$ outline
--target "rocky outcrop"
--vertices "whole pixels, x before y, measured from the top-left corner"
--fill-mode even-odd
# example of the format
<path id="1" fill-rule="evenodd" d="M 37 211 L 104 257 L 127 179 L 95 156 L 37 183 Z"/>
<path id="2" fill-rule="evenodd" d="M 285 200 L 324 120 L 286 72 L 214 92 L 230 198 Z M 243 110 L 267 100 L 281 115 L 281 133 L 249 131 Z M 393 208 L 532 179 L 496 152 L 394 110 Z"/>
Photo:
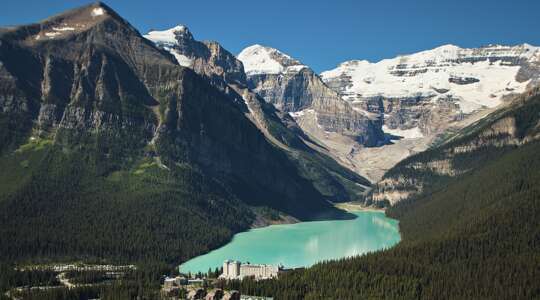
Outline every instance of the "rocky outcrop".
<path id="1" fill-rule="evenodd" d="M 144 36 L 158 46 L 173 54 L 179 64 L 192 69 L 197 73 L 205 76 L 215 85 L 222 85 L 223 82 L 232 83 L 245 84 L 246 80 L 246 76 L 241 62 L 236 59 L 232 54 L 222 47 L 219 43 L 212 41 L 196 41 L 187 27 L 183 25 L 175 26 L 177 27 L 162 31 L 151 31 Z"/>
<path id="2" fill-rule="evenodd" d="M 9 101 L 2 101 L 3 118 L 9 122 L 20 122 L 29 125 L 14 132 L 7 132 L 8 136 L 20 143 L 32 135 L 40 137 L 54 135 L 59 143 L 79 142 L 90 134 L 104 135 L 115 134 L 123 137 L 130 150 L 140 148 L 150 141 L 157 126 L 157 117 L 148 108 L 159 104 L 150 94 L 142 82 L 150 78 L 149 74 L 162 66 L 174 66 L 167 58 L 159 54 L 159 50 L 146 43 L 136 30 L 106 6 L 97 4 L 74 10 L 46 20 L 42 23 L 7 29 L 0 35 L 0 50 L 1 72 L 10 78 L 3 87 L 11 86 L 0 93 Z M 108 153 L 112 160 L 122 161 L 130 158 L 131 151 L 126 151 L 125 156 L 118 153 Z M 104 138 L 101 147 L 112 149 L 114 141 Z M 130 49 L 129 44 L 139 45 L 138 49 Z M 146 61 L 153 58 L 151 67 Z"/>

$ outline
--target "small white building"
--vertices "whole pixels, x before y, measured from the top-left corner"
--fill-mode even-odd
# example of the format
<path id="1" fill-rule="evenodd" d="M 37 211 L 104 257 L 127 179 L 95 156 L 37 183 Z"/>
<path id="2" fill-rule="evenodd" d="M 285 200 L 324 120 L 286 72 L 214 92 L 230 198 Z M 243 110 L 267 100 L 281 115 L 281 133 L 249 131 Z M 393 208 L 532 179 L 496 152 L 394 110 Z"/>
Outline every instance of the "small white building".
<path id="1" fill-rule="evenodd" d="M 187 279 L 184 277 L 180 276 L 172 277 L 167 277 L 169 276 L 165 277 L 163 285 L 163 289 L 171 289 L 174 287 L 179 287 L 183 285 L 187 284 Z"/>

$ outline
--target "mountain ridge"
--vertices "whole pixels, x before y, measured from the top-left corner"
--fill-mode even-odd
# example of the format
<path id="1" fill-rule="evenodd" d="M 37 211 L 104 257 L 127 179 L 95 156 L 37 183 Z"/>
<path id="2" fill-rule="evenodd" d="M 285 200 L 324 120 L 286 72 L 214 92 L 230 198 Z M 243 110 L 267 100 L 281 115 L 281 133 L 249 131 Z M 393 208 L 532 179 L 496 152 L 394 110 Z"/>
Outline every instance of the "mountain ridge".
<path id="1" fill-rule="evenodd" d="M 383 60 L 375 63 L 356 60 L 344 62 L 335 69 L 321 73 L 322 84 L 331 89 L 350 105 L 353 110 L 373 120 L 378 119 L 373 125 L 378 132 L 378 142 L 369 145 L 378 147 L 372 149 L 340 132 L 322 132 L 317 130 L 316 113 L 309 107 L 310 101 L 299 102 L 299 99 L 310 99 L 309 95 L 297 94 L 289 104 L 285 105 L 279 89 L 283 81 L 301 85 L 302 79 L 291 78 L 285 67 L 266 73 L 260 70 L 249 76 L 257 82 L 263 82 L 258 86 L 251 84 L 254 90 L 281 109 L 290 112 L 304 129 L 330 149 L 336 158 L 353 170 L 375 182 L 382 178 L 384 172 L 406 157 L 427 149 L 430 145 L 449 132 L 455 131 L 480 118 L 488 111 L 493 109 L 537 82 L 540 75 L 540 64 L 537 56 L 539 48 L 526 44 L 513 47 L 492 45 L 481 48 L 464 49 L 454 45 L 444 45 L 434 49 Z M 251 47 L 249 52 L 279 51 L 269 47 Z M 264 77 L 284 77 L 265 81 Z M 253 64 L 258 59 L 250 58 Z M 309 68 L 302 68 L 299 72 Z"/>
<path id="2" fill-rule="evenodd" d="M 328 157 L 331 153 L 310 137 L 306 135 L 293 119 L 288 115 L 275 109 L 273 105 L 266 102 L 249 88 L 242 62 L 216 42 L 195 40 L 186 25 L 179 25 L 170 29 L 158 31 L 154 30 L 149 32 L 145 37 L 154 42 L 158 46 L 178 57 L 182 56 L 179 62 L 191 61 L 189 68 L 206 77 L 217 87 L 226 93 L 234 94 L 238 104 L 243 107 L 245 114 L 263 133 L 267 139 L 277 147 L 282 148 L 296 164 L 303 176 L 314 181 L 317 189 L 332 201 L 341 201 L 357 199 L 369 183 L 345 168 L 334 162 Z"/>

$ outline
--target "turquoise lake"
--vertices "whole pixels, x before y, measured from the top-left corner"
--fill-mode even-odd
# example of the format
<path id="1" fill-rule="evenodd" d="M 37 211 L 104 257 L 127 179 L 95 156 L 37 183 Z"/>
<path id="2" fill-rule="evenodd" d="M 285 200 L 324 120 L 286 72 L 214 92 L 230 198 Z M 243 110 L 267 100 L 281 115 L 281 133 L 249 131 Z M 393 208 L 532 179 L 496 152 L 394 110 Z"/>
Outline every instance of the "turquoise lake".
<path id="1" fill-rule="evenodd" d="M 209 268 L 214 269 L 221 266 L 225 260 L 229 259 L 256 264 L 269 264 L 276 265 L 281 264 L 287 268 L 310 266 L 320 261 L 358 255 L 390 247 L 401 241 L 397 220 L 387 218 L 383 212 L 367 211 L 353 212 L 358 217 L 352 220 L 305 222 L 295 224 L 277 225 L 254 229 L 235 235 L 231 242 L 220 248 L 190 260 L 180 266 L 180 272 L 185 273 L 207 272 Z"/>

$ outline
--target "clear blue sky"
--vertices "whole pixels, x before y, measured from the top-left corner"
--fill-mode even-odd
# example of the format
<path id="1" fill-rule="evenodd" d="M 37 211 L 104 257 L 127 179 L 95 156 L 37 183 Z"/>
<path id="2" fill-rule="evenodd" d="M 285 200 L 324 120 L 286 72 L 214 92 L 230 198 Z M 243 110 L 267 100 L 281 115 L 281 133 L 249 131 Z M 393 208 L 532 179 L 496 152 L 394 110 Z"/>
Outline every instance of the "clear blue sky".
<path id="1" fill-rule="evenodd" d="M 375 0 L 371 1 L 353 0 L 220 0 L 158 0 L 144 1 L 110 0 L 104 1 L 143 33 L 152 28 L 163 29 L 179 24 L 185 24 L 190 28 L 196 39 L 216 40 L 229 50 L 236 54 L 246 46 L 257 43 L 277 48 L 313 67 L 318 72 L 332 68 L 344 61 L 352 59 L 366 59 L 372 61 L 427 49 L 449 43 L 464 47 L 475 47 L 491 43 L 510 44 L 528 43 L 540 46 L 540 0 L 393 0 Z M 67 9 L 92 2 L 77 0 L 2 0 L 0 16 L 0 26 L 34 22 Z"/>

